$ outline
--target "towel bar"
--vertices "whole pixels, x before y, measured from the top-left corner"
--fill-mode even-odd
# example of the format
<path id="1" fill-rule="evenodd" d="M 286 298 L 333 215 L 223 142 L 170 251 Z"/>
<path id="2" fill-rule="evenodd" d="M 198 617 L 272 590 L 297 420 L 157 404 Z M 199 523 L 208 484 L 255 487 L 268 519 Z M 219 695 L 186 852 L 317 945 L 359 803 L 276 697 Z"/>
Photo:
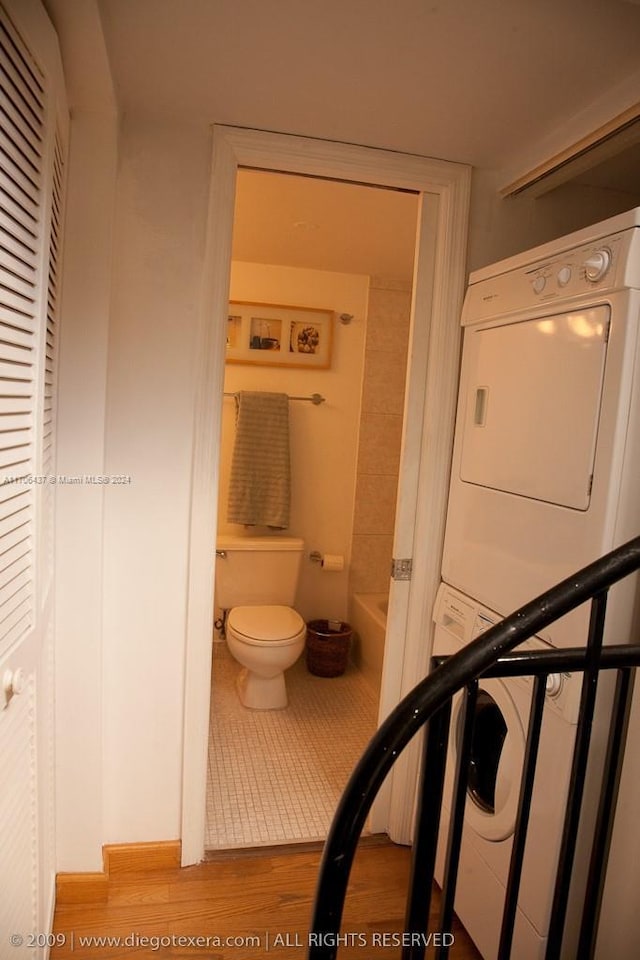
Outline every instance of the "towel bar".
<path id="1" fill-rule="evenodd" d="M 289 400 L 297 400 L 308 401 L 316 405 L 320 405 L 327 399 L 318 393 L 315 393 L 309 396 L 290 396 Z M 223 396 L 237 398 L 238 393 L 234 392 L 225 392 Z"/>

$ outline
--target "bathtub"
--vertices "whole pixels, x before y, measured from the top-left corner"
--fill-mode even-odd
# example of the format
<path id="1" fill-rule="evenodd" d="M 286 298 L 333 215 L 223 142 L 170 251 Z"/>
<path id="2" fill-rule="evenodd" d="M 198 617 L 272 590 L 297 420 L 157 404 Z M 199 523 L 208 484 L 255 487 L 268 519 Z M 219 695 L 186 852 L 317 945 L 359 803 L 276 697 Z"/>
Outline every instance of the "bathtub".
<path id="1" fill-rule="evenodd" d="M 385 643 L 388 602 L 388 594 L 353 594 L 350 603 L 350 621 L 354 631 L 352 647 L 352 658 L 354 663 L 361 671 L 367 681 L 379 696 Z"/>

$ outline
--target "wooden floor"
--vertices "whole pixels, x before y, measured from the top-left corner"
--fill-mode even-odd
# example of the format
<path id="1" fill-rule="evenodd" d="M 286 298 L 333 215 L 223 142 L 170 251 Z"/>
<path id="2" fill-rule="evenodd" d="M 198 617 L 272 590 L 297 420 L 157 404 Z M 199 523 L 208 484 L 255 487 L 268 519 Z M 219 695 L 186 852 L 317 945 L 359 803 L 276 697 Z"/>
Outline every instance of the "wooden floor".
<path id="1" fill-rule="evenodd" d="M 219 854 L 208 862 L 188 868 L 124 875 L 110 881 L 108 903 L 100 905 L 70 905 L 57 908 L 53 927 L 61 946 L 52 948 L 50 960 L 156 960 L 160 958 L 201 958 L 205 960 L 258 960 L 268 955 L 277 960 L 306 960 L 310 916 L 321 851 L 319 846 L 311 848 L 275 848 Z M 404 902 L 409 866 L 409 850 L 384 840 L 362 843 L 353 866 L 342 928 L 343 941 L 337 957 L 366 959 L 401 957 L 396 937 L 403 929 Z M 455 926 L 451 960 L 476 960 L 480 957 L 463 930 Z M 437 924 L 433 920 L 428 931 L 437 934 Z M 111 938 L 88 943 L 88 938 Z"/>

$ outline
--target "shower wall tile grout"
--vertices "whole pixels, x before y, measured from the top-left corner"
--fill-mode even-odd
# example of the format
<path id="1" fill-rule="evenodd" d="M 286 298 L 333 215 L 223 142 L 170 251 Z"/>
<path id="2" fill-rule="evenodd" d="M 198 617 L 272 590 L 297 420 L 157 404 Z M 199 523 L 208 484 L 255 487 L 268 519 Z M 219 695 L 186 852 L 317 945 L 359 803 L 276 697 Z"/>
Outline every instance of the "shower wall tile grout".
<path id="1" fill-rule="evenodd" d="M 349 587 L 349 593 L 385 592 L 388 588 L 395 521 L 395 510 L 404 416 L 406 368 L 410 328 L 411 302 L 411 284 L 395 282 L 387 278 L 375 277 L 370 282 L 362 392 L 362 401 L 356 482 L 356 491 Z M 378 534 L 387 534 L 387 541 L 380 538 Z"/>

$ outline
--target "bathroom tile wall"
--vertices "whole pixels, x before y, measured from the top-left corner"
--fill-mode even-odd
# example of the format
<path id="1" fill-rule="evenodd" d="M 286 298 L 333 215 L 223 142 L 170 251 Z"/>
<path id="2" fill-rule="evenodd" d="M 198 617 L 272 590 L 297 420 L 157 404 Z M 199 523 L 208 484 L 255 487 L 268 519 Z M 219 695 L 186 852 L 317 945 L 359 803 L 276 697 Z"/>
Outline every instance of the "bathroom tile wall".
<path id="1" fill-rule="evenodd" d="M 370 284 L 357 470 L 354 524 L 350 578 L 350 593 L 387 592 L 392 551 L 396 495 L 401 443 L 411 300 L 411 287 L 408 283 L 373 276 Z"/>

